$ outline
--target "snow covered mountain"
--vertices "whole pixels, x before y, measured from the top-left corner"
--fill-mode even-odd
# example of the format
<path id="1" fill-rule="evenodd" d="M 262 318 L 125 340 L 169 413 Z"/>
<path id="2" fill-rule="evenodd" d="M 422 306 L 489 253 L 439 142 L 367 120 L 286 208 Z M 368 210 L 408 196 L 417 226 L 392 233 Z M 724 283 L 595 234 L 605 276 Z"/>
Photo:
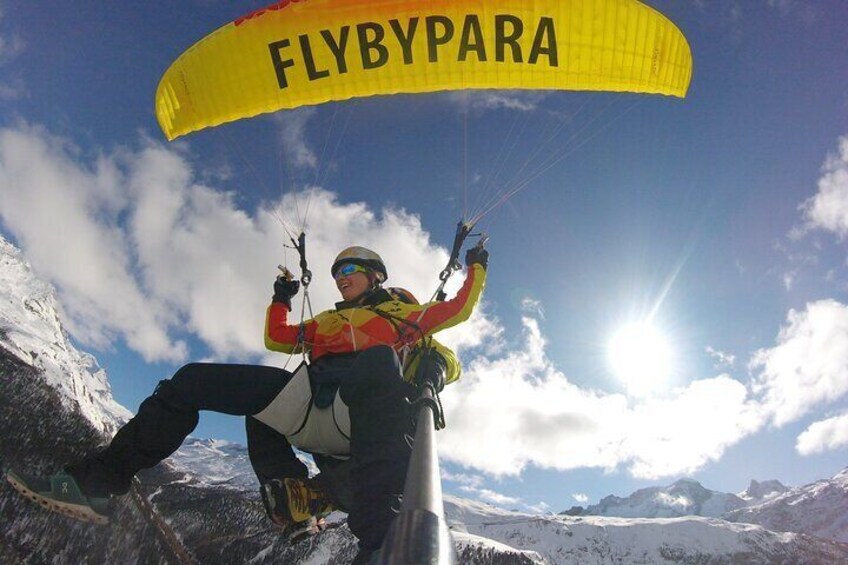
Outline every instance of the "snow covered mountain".
<path id="1" fill-rule="evenodd" d="M 807 534 L 848 544 L 848 468 L 834 477 L 801 487 L 790 488 L 775 480 L 760 482 L 753 480 L 745 491 L 737 495 L 708 490 L 695 480 L 683 479 L 665 487 L 652 487 L 639 490 L 625 498 L 610 496 L 587 508 L 575 507 L 563 514 L 573 516 L 599 516 L 629 518 L 667 518 L 689 516 L 720 518 L 726 521 L 760 525 L 776 532 L 790 532 Z"/>
<path id="2" fill-rule="evenodd" d="M 791 487 L 788 487 L 776 480 L 771 480 L 760 482 L 752 480 L 748 488 L 737 495 L 746 502 L 748 506 L 762 503 L 777 497 L 789 491 Z"/>
<path id="3" fill-rule="evenodd" d="M 496 540 L 529 559 L 531 563 L 596 565 L 641 563 L 650 564 L 684 563 L 735 564 L 739 563 L 786 564 L 810 563 L 823 564 L 848 563 L 848 546 L 799 534 L 783 534 L 770 531 L 758 526 L 702 517 L 670 518 L 626 518 L 555 516 L 543 516 L 506 511 L 482 504 L 448 497 L 446 501 L 446 513 L 457 541 L 462 547 L 481 539 Z"/>
<path id="4" fill-rule="evenodd" d="M 107 433 L 113 433 L 117 426 L 133 416 L 128 410 L 113 400 L 105 371 L 99 367 L 94 357 L 73 347 L 60 323 L 55 295 L 51 286 L 37 278 L 19 250 L 0 236 L 0 346 L 9 354 L 40 372 L 45 383 L 60 392 L 59 399 L 68 408 L 77 407 L 97 429 Z"/>
<path id="5" fill-rule="evenodd" d="M 584 510 L 572 509 L 567 513 L 571 515 L 620 517 L 629 518 L 666 518 L 688 516 L 719 517 L 727 512 L 747 506 L 748 502 L 736 495 L 709 490 L 693 479 L 682 479 L 666 487 L 652 487 L 639 490 L 625 498 L 610 495 L 601 500 L 599 504 L 590 506 Z"/>
<path id="6" fill-rule="evenodd" d="M 634 518 L 527 514 L 507 511 L 477 502 L 447 497 L 446 516 L 457 541 L 461 564 L 500 564 L 727 563 L 848 563 L 848 544 L 843 544 L 846 519 L 848 470 L 833 479 L 772 496 L 780 488 L 751 489 L 746 497 L 716 493 L 687 480 L 662 489 L 646 489 L 626 499 L 607 498 L 606 511 L 624 508 L 634 516 L 639 511 L 655 516 Z M 244 447 L 216 440 L 188 440 L 180 451 L 165 463 L 142 473 L 129 496 L 117 498 L 110 527 L 86 525 L 48 512 L 19 496 L 5 482 L 0 487 L 0 562 L 14 564 L 116 563 L 127 564 L 166 563 L 307 563 L 311 565 L 348 565 L 356 552 L 355 540 L 347 529 L 342 513 L 333 515 L 337 525 L 317 538 L 289 547 L 265 518 Z M 106 375 L 90 355 L 78 352 L 69 342 L 61 326 L 52 289 L 36 278 L 18 250 L 0 237 L 0 467 L 45 474 L 106 442 L 117 425 L 131 414 L 112 400 Z M 705 517 L 661 517 L 694 510 L 708 516 L 747 500 L 758 504 L 736 510 L 729 520 Z"/>
<path id="7" fill-rule="evenodd" d="M 199 439 L 189 437 L 180 449 L 168 461 L 172 468 L 176 471 L 200 477 L 207 486 L 217 486 L 244 491 L 253 490 L 259 487 L 250 465 L 246 446 L 222 440 Z"/>
<path id="8" fill-rule="evenodd" d="M 758 524 L 768 529 L 780 532 L 800 532 L 838 541 L 848 544 L 848 468 L 832 478 L 818 481 L 812 484 L 787 490 L 781 494 L 767 498 L 765 501 L 728 513 L 724 518 L 731 521 Z"/>

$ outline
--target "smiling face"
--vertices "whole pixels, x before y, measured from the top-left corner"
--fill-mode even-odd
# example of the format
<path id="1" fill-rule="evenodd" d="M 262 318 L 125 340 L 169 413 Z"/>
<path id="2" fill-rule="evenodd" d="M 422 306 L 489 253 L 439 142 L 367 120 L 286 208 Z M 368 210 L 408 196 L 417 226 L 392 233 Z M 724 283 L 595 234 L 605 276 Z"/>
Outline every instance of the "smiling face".
<path id="1" fill-rule="evenodd" d="M 366 273 L 359 272 L 354 272 L 349 275 L 339 275 L 336 281 L 336 285 L 339 290 L 344 301 L 352 301 L 363 294 L 370 288 L 371 284 Z"/>

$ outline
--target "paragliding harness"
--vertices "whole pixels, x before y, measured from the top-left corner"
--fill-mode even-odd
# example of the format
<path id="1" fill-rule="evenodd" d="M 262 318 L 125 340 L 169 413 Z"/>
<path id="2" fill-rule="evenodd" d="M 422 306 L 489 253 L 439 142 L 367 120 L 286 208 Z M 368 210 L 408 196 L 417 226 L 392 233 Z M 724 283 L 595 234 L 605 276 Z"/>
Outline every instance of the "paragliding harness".
<path id="1" fill-rule="evenodd" d="M 306 452 L 341 459 L 348 457 L 351 434 L 349 408 L 337 392 L 359 357 L 357 353 L 324 357 L 313 363 L 307 362 L 308 346 L 306 334 L 306 311 L 311 309 L 308 288 L 312 277 L 306 258 L 306 237 L 302 232 L 297 239 L 290 238 L 300 258 L 301 277 L 300 281 L 304 288 L 304 303 L 295 344 L 295 352 L 299 347 L 304 359 L 294 371 L 286 387 L 260 412 L 253 416 L 287 437 L 291 444 Z M 429 366 L 426 362 L 431 347 L 418 323 L 397 316 L 376 307 L 388 300 L 415 301 L 401 292 L 375 288 L 370 295 L 365 297 L 363 307 L 388 321 L 394 328 L 402 344 L 416 342 L 412 357 L 407 356 L 408 345 L 402 351 L 402 366 L 408 367 L 415 355 L 420 355 L 418 371 Z M 284 267 L 280 266 L 283 276 L 290 280 L 295 276 Z"/>
<path id="2" fill-rule="evenodd" d="M 411 412 L 414 418 L 422 406 L 429 406 L 433 410 L 436 430 L 442 430 L 446 424 L 443 410 L 439 394 L 432 382 L 425 378 L 432 369 L 432 336 L 426 336 L 418 324 L 429 308 L 426 304 L 415 321 L 410 321 L 375 308 L 370 311 L 387 320 L 395 329 L 400 340 L 410 343 L 405 337 L 409 332 L 418 333 L 418 338 L 414 346 L 404 345 L 399 354 L 402 367 L 407 368 L 419 357 L 419 364 L 412 379 L 418 390 Z M 290 237 L 291 247 L 298 252 L 301 274 L 300 281 L 304 291 L 299 330 L 295 345 L 295 352 L 299 347 L 303 355 L 303 360 L 295 371 L 295 375 L 308 367 L 305 337 L 305 319 L 307 308 L 313 318 L 309 289 L 312 278 L 308 265 L 306 254 L 306 235 L 302 231 L 297 239 Z M 472 235 L 480 235 L 477 248 L 482 248 L 488 238 L 483 234 L 471 234 L 474 224 L 458 221 L 457 227 L 449 260 L 439 275 L 440 284 L 427 304 L 446 299 L 445 286 L 454 272 L 461 270 L 462 266 L 459 260 L 459 254 L 466 239 Z M 312 405 L 321 409 L 332 407 L 339 384 L 339 370 L 330 370 L 327 375 L 317 371 L 310 375 L 310 384 L 312 391 Z M 282 265 L 278 267 L 289 280 L 295 276 Z M 407 302 L 406 297 L 392 294 L 392 298 Z M 430 394 L 422 394 L 425 387 L 429 389 Z M 343 435 L 348 436 L 340 429 Z"/>

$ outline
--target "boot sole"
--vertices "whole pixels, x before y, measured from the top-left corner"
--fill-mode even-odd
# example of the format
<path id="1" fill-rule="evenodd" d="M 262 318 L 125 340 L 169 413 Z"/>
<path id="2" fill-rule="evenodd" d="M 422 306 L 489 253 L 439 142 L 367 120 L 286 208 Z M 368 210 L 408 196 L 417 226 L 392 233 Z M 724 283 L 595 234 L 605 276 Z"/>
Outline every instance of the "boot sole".
<path id="1" fill-rule="evenodd" d="M 101 525 L 108 525 L 109 521 L 108 517 L 99 514 L 88 506 L 59 501 L 45 497 L 31 490 L 24 484 L 11 475 L 6 475 L 7 480 L 13 487 L 17 491 L 22 495 L 50 511 L 56 513 L 81 521 Z"/>

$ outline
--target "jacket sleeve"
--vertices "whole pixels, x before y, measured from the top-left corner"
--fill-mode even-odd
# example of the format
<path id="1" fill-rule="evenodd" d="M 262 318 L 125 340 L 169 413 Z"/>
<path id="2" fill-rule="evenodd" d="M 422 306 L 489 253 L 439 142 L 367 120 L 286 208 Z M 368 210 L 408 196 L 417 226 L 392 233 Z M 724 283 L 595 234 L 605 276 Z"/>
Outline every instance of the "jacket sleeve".
<path id="1" fill-rule="evenodd" d="M 463 322 L 469 318 L 481 295 L 485 285 L 486 271 L 482 265 L 474 264 L 468 269 L 465 281 L 455 297 L 443 302 L 432 302 L 423 305 L 409 314 L 407 320 L 418 325 L 424 334 L 430 335 Z"/>
<path id="2" fill-rule="evenodd" d="M 312 343 L 315 334 L 316 322 L 312 319 L 305 321 L 302 328 L 300 324 L 290 325 L 287 321 L 289 309 L 284 303 L 271 303 L 266 312 L 265 337 L 265 345 L 267 349 L 289 354 L 302 352 L 304 345 Z M 302 329 L 304 333 L 302 343 L 298 339 Z"/>

